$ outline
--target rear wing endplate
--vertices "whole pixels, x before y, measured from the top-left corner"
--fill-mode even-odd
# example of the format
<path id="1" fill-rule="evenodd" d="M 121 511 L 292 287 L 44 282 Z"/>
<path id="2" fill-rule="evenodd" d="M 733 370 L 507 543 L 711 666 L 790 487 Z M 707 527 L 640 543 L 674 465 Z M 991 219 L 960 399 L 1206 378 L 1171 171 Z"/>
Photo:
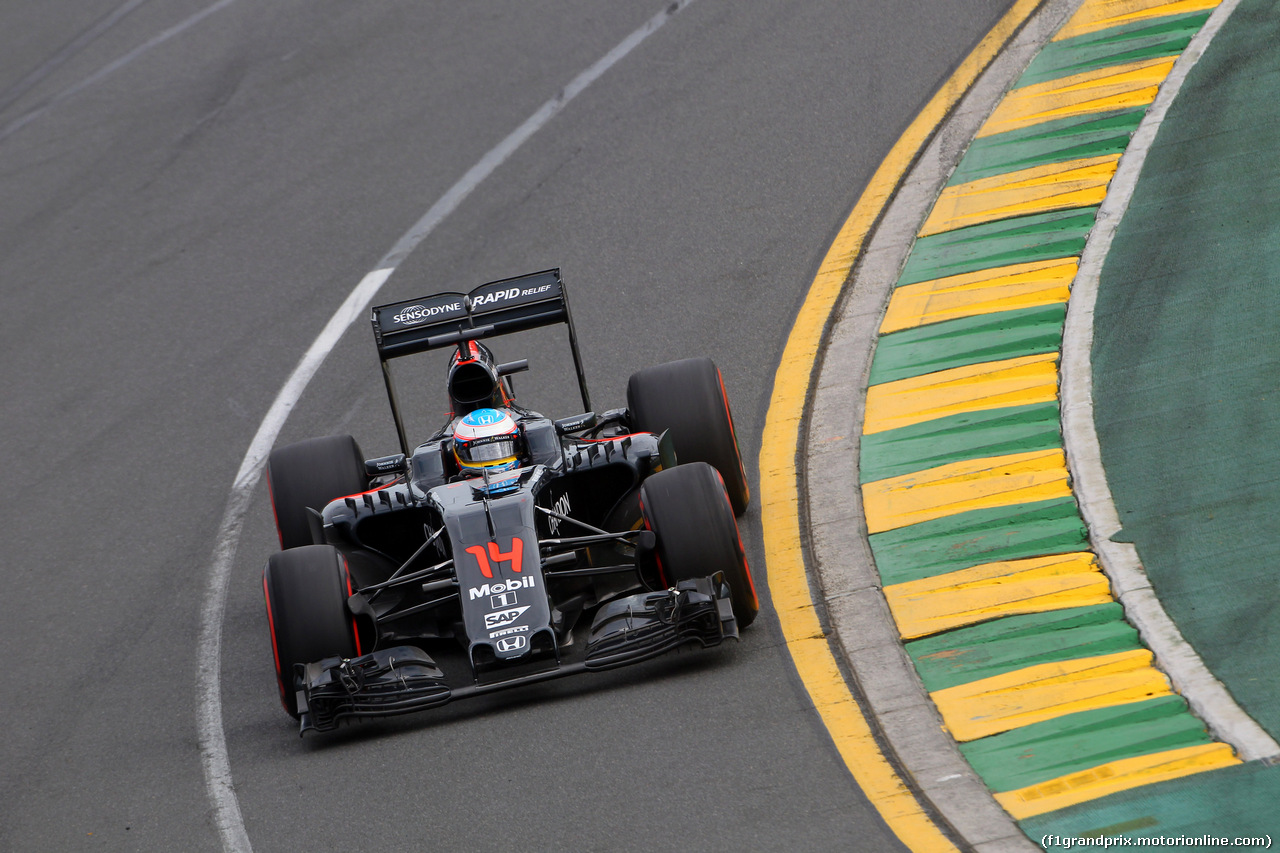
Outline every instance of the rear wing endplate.
<path id="1" fill-rule="evenodd" d="M 592 410 L 566 291 L 558 268 L 482 284 L 468 293 L 444 292 L 420 298 L 373 307 L 371 321 L 394 419 L 403 453 L 409 452 L 389 366 L 391 359 L 455 345 L 465 341 L 493 337 L 560 323 L 568 327 L 569 342 L 585 411 Z"/>

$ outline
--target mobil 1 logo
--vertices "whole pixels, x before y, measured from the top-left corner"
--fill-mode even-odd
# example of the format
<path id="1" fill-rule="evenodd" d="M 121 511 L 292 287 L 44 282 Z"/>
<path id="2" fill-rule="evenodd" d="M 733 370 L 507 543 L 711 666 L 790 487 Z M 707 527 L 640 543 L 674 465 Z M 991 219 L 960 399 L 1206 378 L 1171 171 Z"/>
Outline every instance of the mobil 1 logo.
<path id="1" fill-rule="evenodd" d="M 490 606 L 492 610 L 499 610 L 513 607 L 518 604 L 518 597 L 516 591 L 510 591 L 490 596 Z"/>

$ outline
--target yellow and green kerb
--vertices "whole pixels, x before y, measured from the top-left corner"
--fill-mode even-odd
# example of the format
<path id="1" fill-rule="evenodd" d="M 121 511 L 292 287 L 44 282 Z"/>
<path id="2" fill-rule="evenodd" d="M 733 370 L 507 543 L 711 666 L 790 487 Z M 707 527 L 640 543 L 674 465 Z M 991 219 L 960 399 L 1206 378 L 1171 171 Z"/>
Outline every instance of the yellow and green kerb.
<path id="1" fill-rule="evenodd" d="M 1027 818 L 1135 787 L 1240 762 L 1228 745 L 1215 741 L 1158 669 L 1125 617 L 1096 561 L 1071 487 L 1060 428 L 1058 366 L 1067 303 L 1081 252 L 1122 153 L 1175 61 L 1217 5 L 1217 0 L 1088 0 L 1040 53 L 981 129 L 922 226 L 887 308 L 872 364 L 861 448 L 861 484 L 870 539 L 886 597 L 917 672 L 965 756 L 1011 816 Z"/>

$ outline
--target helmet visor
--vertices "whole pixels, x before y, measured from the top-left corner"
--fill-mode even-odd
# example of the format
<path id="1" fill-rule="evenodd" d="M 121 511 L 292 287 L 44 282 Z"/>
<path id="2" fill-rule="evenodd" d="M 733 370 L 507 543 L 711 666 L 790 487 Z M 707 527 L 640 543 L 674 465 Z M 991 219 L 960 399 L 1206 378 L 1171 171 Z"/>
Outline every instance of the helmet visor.
<path id="1" fill-rule="evenodd" d="M 465 464 L 486 466 L 511 460 L 516 454 L 514 437 L 509 436 L 500 436 L 492 438 L 485 438 L 463 443 L 455 443 L 455 448 L 459 461 Z"/>

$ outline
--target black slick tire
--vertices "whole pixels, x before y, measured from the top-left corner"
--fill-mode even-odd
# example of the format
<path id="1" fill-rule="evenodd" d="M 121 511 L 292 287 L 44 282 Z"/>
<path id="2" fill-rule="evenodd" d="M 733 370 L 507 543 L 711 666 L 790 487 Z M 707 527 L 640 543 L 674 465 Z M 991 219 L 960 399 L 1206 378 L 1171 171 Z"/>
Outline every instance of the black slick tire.
<path id="1" fill-rule="evenodd" d="M 627 389 L 627 402 L 634 428 L 641 431 L 659 433 L 669 430 L 679 464 L 705 461 L 721 473 L 735 516 L 743 515 L 750 501 L 750 493 L 736 438 L 732 416 L 720 372 L 709 358 L 692 358 L 643 369 L 630 376 Z"/>
<path id="2" fill-rule="evenodd" d="M 349 434 L 310 439 L 273 450 L 269 457 L 267 466 L 268 486 L 282 549 L 314 544 L 307 509 L 321 511 L 332 499 L 366 491 L 369 482 L 365 469 L 363 456 L 357 443 Z"/>
<path id="3" fill-rule="evenodd" d="M 299 717 L 294 679 L 294 665 L 311 663 L 332 656 L 356 657 L 360 652 L 356 638 L 354 621 L 344 605 L 351 589 L 344 557 L 330 545 L 310 545 L 279 552 L 270 556 L 263 575 L 263 585 L 270 637 L 281 701 L 286 711 L 295 718 Z"/>
<path id="4" fill-rule="evenodd" d="M 739 628 L 747 627 L 758 614 L 759 604 L 732 509 L 719 473 L 707 463 L 696 461 L 659 472 L 645 480 L 641 487 L 640 502 L 645 526 L 654 533 L 658 569 L 663 583 L 673 585 L 679 581 L 722 572 L 730 587 L 734 615 Z"/>

